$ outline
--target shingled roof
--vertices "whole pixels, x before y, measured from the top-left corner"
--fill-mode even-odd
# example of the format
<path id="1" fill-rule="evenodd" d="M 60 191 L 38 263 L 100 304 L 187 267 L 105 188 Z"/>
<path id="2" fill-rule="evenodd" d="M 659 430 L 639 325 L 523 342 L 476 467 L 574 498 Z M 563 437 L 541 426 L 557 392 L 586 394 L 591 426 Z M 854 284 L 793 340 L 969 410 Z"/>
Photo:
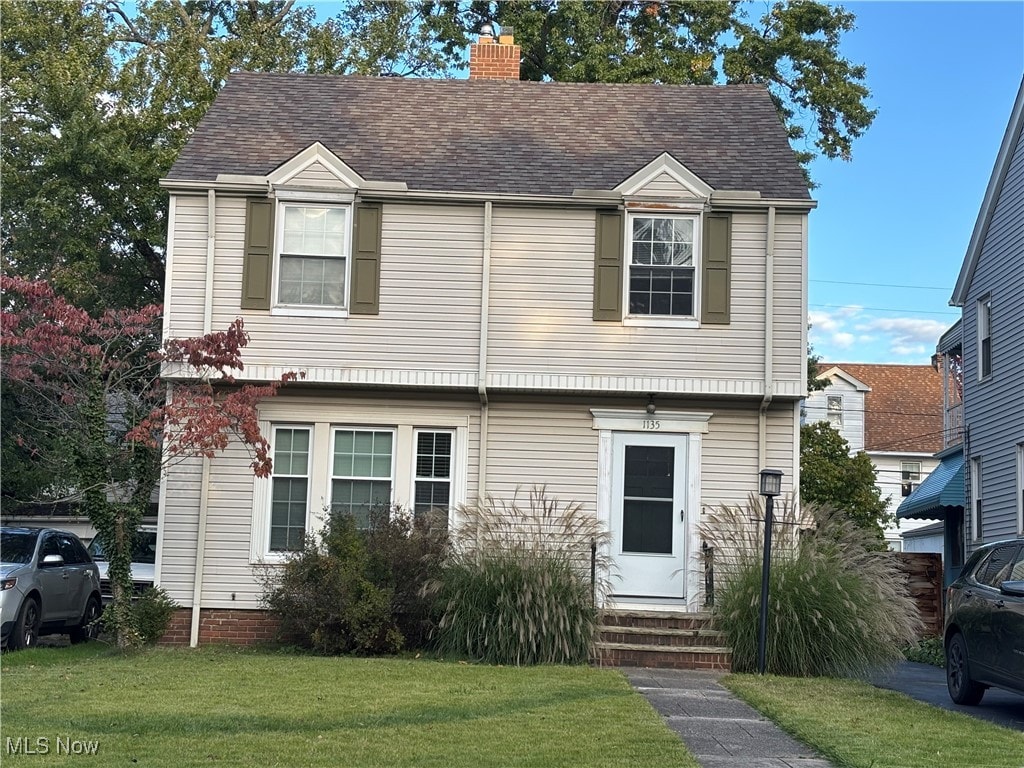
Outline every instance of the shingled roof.
<path id="1" fill-rule="evenodd" d="M 861 363 L 818 363 L 820 372 L 836 366 L 872 388 L 865 396 L 865 451 L 936 453 L 942 449 L 943 411 L 942 375 L 928 365 L 865 364 Z"/>
<path id="2" fill-rule="evenodd" d="M 179 180 L 214 180 L 218 174 L 265 175 L 318 140 L 366 180 L 405 182 L 410 190 L 565 196 L 577 189 L 610 190 L 666 151 L 714 189 L 759 191 L 764 198 L 810 199 L 806 182 L 768 92 L 760 85 L 706 86 L 439 80 L 326 75 L 236 73 L 231 75 L 167 176 Z"/>

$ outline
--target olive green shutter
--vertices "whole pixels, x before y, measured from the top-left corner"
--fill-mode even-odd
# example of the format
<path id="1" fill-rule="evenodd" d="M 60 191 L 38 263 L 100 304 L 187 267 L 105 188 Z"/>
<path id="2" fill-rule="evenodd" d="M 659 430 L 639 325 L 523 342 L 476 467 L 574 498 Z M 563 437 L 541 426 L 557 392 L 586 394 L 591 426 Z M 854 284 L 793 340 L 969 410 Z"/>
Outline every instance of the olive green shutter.
<path id="1" fill-rule="evenodd" d="M 730 320 L 731 250 L 731 215 L 727 213 L 711 213 L 704 218 L 704 238 L 702 259 L 701 292 L 701 323 L 706 324 L 728 324 Z"/>
<path id="2" fill-rule="evenodd" d="M 622 317 L 623 243 L 623 213 L 618 211 L 598 211 L 596 221 L 596 236 L 593 315 L 594 321 L 620 321 Z"/>
<path id="3" fill-rule="evenodd" d="M 378 203 L 361 203 L 355 206 L 355 224 L 350 293 L 350 314 L 379 315 L 379 291 L 380 275 L 382 206 Z"/>
<path id="4" fill-rule="evenodd" d="M 248 199 L 247 206 L 245 241 L 245 249 L 242 274 L 242 286 L 241 309 L 269 310 L 271 303 L 271 280 L 273 255 L 274 201 L 265 199 Z"/>

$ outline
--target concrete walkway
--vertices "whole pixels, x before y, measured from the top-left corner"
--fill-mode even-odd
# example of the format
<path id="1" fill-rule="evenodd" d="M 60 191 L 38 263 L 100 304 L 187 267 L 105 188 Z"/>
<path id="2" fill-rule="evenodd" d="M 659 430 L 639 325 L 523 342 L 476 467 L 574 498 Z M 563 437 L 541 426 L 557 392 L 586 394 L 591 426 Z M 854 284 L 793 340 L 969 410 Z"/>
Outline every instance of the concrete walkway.
<path id="1" fill-rule="evenodd" d="M 723 673 L 685 670 L 624 668 L 624 672 L 631 683 L 665 719 L 669 728 L 679 735 L 702 768 L 832 768 L 832 764 L 790 736 L 718 683 Z"/>

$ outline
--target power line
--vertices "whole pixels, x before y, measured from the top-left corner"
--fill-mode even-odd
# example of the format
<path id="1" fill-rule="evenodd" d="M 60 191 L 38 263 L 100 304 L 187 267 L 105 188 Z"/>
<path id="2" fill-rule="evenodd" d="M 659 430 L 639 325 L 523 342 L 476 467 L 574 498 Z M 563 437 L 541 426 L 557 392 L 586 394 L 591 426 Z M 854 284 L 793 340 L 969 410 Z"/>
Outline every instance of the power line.
<path id="1" fill-rule="evenodd" d="M 855 309 L 862 310 L 896 312 L 908 314 L 924 314 L 948 316 L 952 313 L 960 313 L 959 308 L 951 308 L 948 310 L 940 311 L 913 310 L 902 308 L 885 308 L 861 306 L 857 305 Z M 816 304 L 808 304 L 812 307 L 826 308 L 847 309 L 851 308 L 851 305 Z"/>
<path id="2" fill-rule="evenodd" d="M 858 286 L 893 288 L 946 291 L 951 291 L 950 287 L 921 286 L 894 284 L 885 284 L 860 282 L 814 279 L 810 279 L 808 282 Z"/>

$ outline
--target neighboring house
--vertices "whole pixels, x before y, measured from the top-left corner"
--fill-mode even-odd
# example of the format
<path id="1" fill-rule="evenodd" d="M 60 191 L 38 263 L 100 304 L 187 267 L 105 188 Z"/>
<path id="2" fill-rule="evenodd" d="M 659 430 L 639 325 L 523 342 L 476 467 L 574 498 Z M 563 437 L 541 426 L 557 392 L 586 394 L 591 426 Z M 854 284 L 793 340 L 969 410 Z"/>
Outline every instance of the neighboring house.
<path id="1" fill-rule="evenodd" d="M 935 553 L 942 554 L 944 545 L 944 521 L 940 520 L 933 523 L 922 525 L 902 534 L 903 551 L 909 553 Z"/>
<path id="2" fill-rule="evenodd" d="M 929 365 L 871 364 L 857 363 L 819 363 L 820 376 L 832 382 L 826 389 L 810 393 L 805 404 L 806 421 L 828 420 L 850 444 L 851 454 L 864 449 L 874 465 L 881 497 L 888 499 L 887 512 L 894 514 L 902 500 L 910 495 L 939 462 L 932 455 L 942 447 L 943 412 L 942 375 Z M 935 520 L 902 520 L 887 527 L 885 533 L 890 548 L 901 551 L 903 533 Z"/>
<path id="3" fill-rule="evenodd" d="M 936 354 L 947 379 L 946 449 L 939 456 L 942 464 L 900 509 L 901 517 L 945 510 L 947 551 L 953 550 L 945 574 L 947 583 L 955 577 L 965 558 L 981 544 L 1024 534 L 1024 134 L 1024 85 L 1022 81 L 950 303 L 962 308 L 962 318 L 939 341 Z"/>
<path id="4" fill-rule="evenodd" d="M 486 498 L 506 500 L 538 483 L 562 501 L 577 501 L 610 527 L 618 575 L 613 583 L 615 604 L 695 610 L 703 605 L 699 525 L 704 512 L 725 504 L 746 504 L 763 467 L 782 469 L 784 493 L 798 486 L 799 401 L 806 395 L 807 219 L 814 204 L 768 92 L 757 86 L 712 87 L 518 82 L 519 46 L 486 38 L 472 47 L 470 81 L 242 73 L 232 75 L 162 184 L 170 194 L 165 336 L 196 336 L 242 317 L 251 336 L 243 379 L 266 380 L 300 369 L 307 377 L 261 405 L 262 426 L 273 445 L 274 477 L 254 480 L 246 454 L 236 445 L 211 460 L 182 463 L 163 477 L 157 580 L 181 606 L 175 638 L 245 640 L 260 634 L 249 612 L 261 608 L 255 564 L 279 561 L 332 509 L 363 515 L 372 501 L 391 501 L 418 511 Z"/>

